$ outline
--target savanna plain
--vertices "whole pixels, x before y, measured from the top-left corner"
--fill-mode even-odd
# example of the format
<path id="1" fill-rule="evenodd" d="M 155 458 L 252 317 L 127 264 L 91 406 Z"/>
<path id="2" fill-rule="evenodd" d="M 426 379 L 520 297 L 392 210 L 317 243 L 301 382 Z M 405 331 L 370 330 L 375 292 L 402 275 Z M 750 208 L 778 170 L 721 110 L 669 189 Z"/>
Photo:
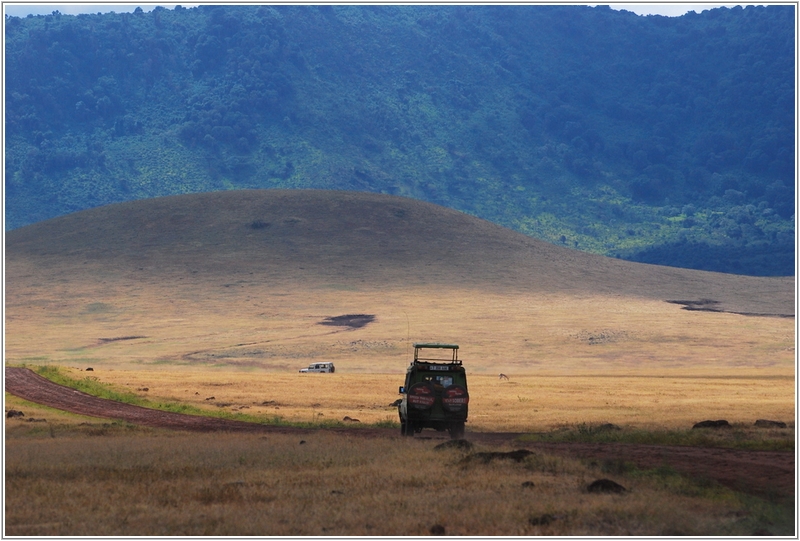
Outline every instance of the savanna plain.
<path id="1" fill-rule="evenodd" d="M 168 324 L 146 331 L 164 338 L 101 342 L 98 347 L 40 350 L 51 356 L 18 360 L 40 372 L 44 366 L 95 394 L 163 409 L 189 406 L 190 412 L 300 428 L 301 432 L 255 435 L 172 432 L 60 412 L 6 394 L 6 407 L 26 412 L 26 418 L 6 420 L 6 534 L 15 535 L 425 535 L 442 530 L 453 535 L 749 535 L 755 532 L 791 533 L 792 502 L 734 491 L 707 479 L 691 479 L 666 466 L 644 470 L 622 460 L 581 460 L 539 451 L 521 461 L 472 462 L 458 449 L 436 450 L 446 436 L 429 430 L 412 439 L 400 437 L 394 401 L 409 359 L 406 316 L 381 319 L 361 329 L 337 329 L 306 323 L 287 308 L 295 338 L 278 345 L 304 354 L 276 359 L 271 363 L 239 348 L 228 349 L 231 321 L 215 334 L 213 317 L 198 318 L 209 325 L 194 340 L 227 352 L 198 362 L 165 361 L 173 348 Z M 469 432 L 518 432 L 523 441 L 498 446 L 477 442 L 474 452 L 523 448 L 525 435 L 544 441 L 640 441 L 671 445 L 735 446 L 790 451 L 794 437 L 790 320 L 683 311 L 677 305 L 650 306 L 650 318 L 609 317 L 600 328 L 586 321 L 562 320 L 558 311 L 585 312 L 564 307 L 564 298 L 537 305 L 557 316 L 540 320 L 535 355 L 519 353 L 528 343 L 522 334 L 511 348 L 520 309 L 530 310 L 534 299 L 506 299 L 503 317 L 444 338 L 461 343 L 461 354 L 471 375 Z M 719 329 L 711 345 L 726 344 L 727 362 L 703 363 L 690 352 L 705 350 L 706 325 Z M 690 429 L 694 422 L 706 419 L 728 419 L 735 427 L 723 435 Z M 433 329 L 456 305 L 414 312 L 416 321 Z M 619 494 L 589 494 L 587 485 L 599 478 L 611 478 L 628 490 Z M 299 374 L 296 369 L 323 357 L 337 363 L 335 374 Z M 652 333 L 653 318 L 665 320 L 658 333 L 672 348 L 632 338 Z M 765 430 L 751 427 L 756 418 L 791 420 L 788 428 Z M 385 427 L 389 437 L 364 437 L 357 432 L 359 428 Z M 741 366 L 748 356 L 767 349 L 762 367 Z M 118 317 L 92 313 L 81 316 L 107 325 Z M 609 355 L 619 359 L 620 367 L 598 368 Z M 592 432 L 608 422 L 620 428 L 612 433 Z M 135 357 L 148 349 L 158 363 Z M 344 426 L 353 429 L 343 434 L 330 429 Z M 334 301 L 335 293 L 315 297 Z M 478 298 L 466 303 L 480 310 Z M 412 305 L 423 299 L 403 296 Z M 122 327 L 107 336 L 125 335 Z"/>
<path id="2" fill-rule="evenodd" d="M 172 411 L 242 420 L 274 427 L 261 433 L 171 431 L 57 410 L 5 393 L 5 408 L 26 414 L 5 420 L 5 535 L 54 535 L 323 535 L 715 535 L 794 534 L 794 497 L 717 484 L 712 476 L 688 475 L 666 464 L 645 467 L 613 456 L 579 458 L 534 445 L 538 442 L 667 446 L 794 454 L 794 318 L 783 307 L 770 311 L 769 300 L 791 292 L 790 282 L 664 269 L 579 255 L 535 243 L 529 263 L 506 250 L 476 234 L 461 239 L 456 228 L 439 227 L 449 246 L 460 246 L 459 255 L 430 259 L 381 239 L 382 218 L 360 218 L 338 211 L 323 217 L 333 245 L 354 250 L 361 238 L 360 258 L 324 251 L 304 260 L 304 241 L 321 235 L 285 235 L 260 253 L 208 240 L 224 221 L 217 212 L 187 217 L 185 230 L 170 229 L 163 248 L 121 240 L 113 219 L 77 221 L 94 235 L 90 243 L 74 226 L 36 232 L 36 245 L 7 242 L 6 366 L 25 366 L 57 382 L 118 401 Z M 411 356 L 412 342 L 456 342 L 469 376 L 470 410 L 466 436 L 474 448 L 442 447 L 446 434 L 427 430 L 413 438 L 401 437 L 395 401 Z M 233 222 L 249 243 L 265 229 L 247 226 L 263 216 L 238 210 Z M 270 223 L 301 227 L 323 212 L 292 208 L 286 221 L 269 215 Z M 134 214 L 118 219 L 119 231 L 144 231 L 158 220 Z M 480 453 L 523 449 L 532 451 L 519 460 L 480 460 Z M 335 374 L 299 374 L 300 367 L 322 360 L 336 363 Z M 388 217 L 409 217 L 420 208 L 394 197 Z M 587 488 L 596 479 L 610 479 L 626 490 L 599 494 Z M 708 419 L 730 421 L 728 430 L 692 430 L 693 423 Z M 670 300 L 702 301 L 725 311 L 690 310 Z M 368 316 L 362 326 L 336 324 L 343 315 Z M 786 422 L 785 428 L 755 428 L 758 418 Z M 469 269 L 451 264 L 468 251 Z"/>

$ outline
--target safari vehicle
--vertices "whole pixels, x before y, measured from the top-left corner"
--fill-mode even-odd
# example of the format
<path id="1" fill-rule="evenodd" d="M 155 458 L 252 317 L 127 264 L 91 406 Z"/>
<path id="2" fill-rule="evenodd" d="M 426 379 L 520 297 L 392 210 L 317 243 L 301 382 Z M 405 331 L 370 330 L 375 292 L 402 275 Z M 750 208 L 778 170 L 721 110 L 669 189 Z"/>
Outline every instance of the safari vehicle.
<path id="1" fill-rule="evenodd" d="M 307 368 L 300 369 L 299 372 L 302 373 L 335 373 L 335 368 L 333 362 L 319 362 L 310 364 Z"/>
<path id="2" fill-rule="evenodd" d="M 469 399 L 466 374 L 461 361 L 457 359 L 459 346 L 454 344 L 424 343 L 414 343 L 414 359 L 407 369 L 405 385 L 399 389 L 402 397 L 398 408 L 401 426 L 401 433 L 406 436 L 412 436 L 426 427 L 441 431 L 447 430 L 453 440 L 463 438 L 465 425 L 467 419 Z M 428 355 L 438 355 L 434 359 Z"/>

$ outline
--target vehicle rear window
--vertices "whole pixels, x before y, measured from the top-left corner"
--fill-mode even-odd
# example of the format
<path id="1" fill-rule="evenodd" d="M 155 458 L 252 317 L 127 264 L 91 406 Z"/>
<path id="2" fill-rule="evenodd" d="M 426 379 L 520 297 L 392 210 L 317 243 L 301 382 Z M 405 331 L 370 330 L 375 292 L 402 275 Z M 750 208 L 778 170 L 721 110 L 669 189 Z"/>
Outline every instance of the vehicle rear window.
<path id="1" fill-rule="evenodd" d="M 439 385 L 443 387 L 449 387 L 455 383 L 453 375 L 445 374 L 423 374 L 422 379 L 423 381 L 427 381 L 432 383 L 435 385 Z"/>

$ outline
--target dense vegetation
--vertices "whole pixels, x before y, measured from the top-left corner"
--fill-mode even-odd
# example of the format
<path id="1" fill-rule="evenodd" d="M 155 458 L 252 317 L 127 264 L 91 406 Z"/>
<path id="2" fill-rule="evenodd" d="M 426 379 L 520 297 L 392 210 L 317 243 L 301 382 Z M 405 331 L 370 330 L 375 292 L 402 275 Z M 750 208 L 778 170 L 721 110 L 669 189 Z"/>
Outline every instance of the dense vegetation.
<path id="1" fill-rule="evenodd" d="M 794 5 L 721 8 L 676 18 L 644 17 L 602 6 L 207 6 L 117 14 L 6 17 L 6 229 L 10 229 L 69 212 L 118 201 L 177 193 L 244 188 L 329 188 L 394 193 L 449 206 L 558 244 L 634 260 L 748 274 L 794 275 Z"/>

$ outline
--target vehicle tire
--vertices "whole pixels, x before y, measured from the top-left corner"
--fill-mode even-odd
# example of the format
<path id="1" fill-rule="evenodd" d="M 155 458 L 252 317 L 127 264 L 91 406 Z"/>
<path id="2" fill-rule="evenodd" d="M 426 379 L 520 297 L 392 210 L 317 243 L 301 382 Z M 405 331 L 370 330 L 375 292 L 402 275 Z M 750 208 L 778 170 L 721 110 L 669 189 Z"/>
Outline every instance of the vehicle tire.
<path id="1" fill-rule="evenodd" d="M 449 431 L 451 439 L 455 440 L 464 438 L 465 430 L 465 424 L 462 420 L 461 422 L 457 422 L 451 425 Z"/>
<path id="2" fill-rule="evenodd" d="M 415 429 L 414 425 L 413 424 L 410 420 L 407 420 L 404 425 L 405 427 L 405 435 L 411 437 L 413 437 Z"/>

